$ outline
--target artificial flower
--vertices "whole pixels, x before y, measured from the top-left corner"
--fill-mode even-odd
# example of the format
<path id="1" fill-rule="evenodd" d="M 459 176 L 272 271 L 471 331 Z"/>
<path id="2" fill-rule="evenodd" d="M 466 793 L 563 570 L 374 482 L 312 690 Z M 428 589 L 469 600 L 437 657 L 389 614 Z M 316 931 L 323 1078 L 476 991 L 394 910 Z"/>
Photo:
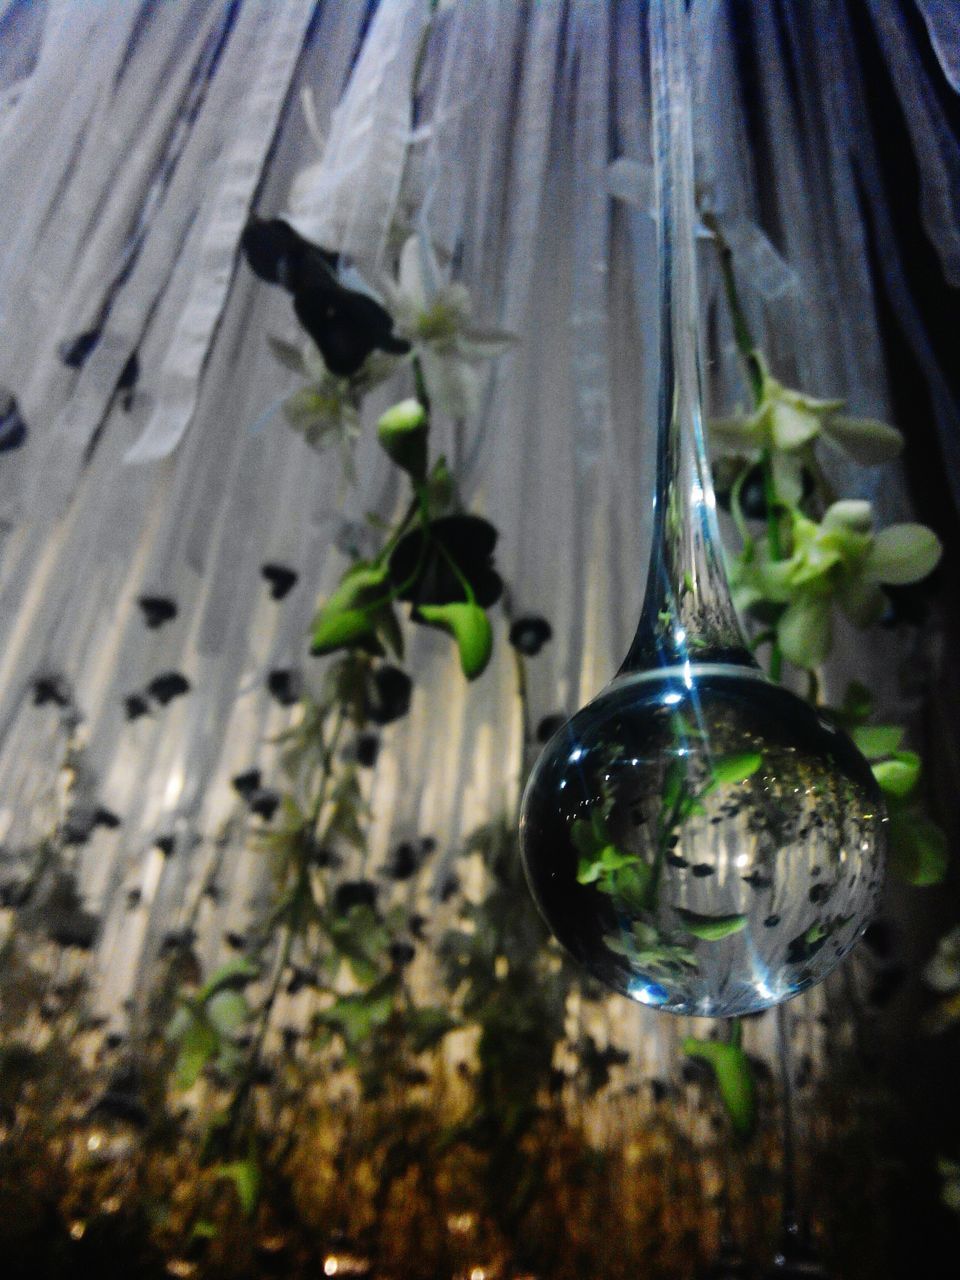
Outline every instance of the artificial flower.
<path id="1" fill-rule="evenodd" d="M 421 236 L 413 235 L 407 239 L 401 251 L 398 279 L 385 285 L 386 298 L 395 318 L 397 329 L 412 343 L 420 362 L 430 400 L 436 408 L 456 418 L 466 418 L 478 408 L 481 385 L 477 362 L 502 354 L 515 340 L 514 335 L 501 331 L 480 328 L 473 323 L 471 298 L 468 290 L 461 282 L 440 282 L 440 269 L 433 252 Z"/>
<path id="2" fill-rule="evenodd" d="M 939 541 L 933 532 L 921 524 L 897 524 L 874 533 L 872 506 L 866 501 L 846 500 L 833 503 L 819 524 L 797 512 L 792 513 L 789 556 L 773 559 L 766 544 L 749 546 L 733 568 L 735 601 L 743 609 L 765 602 L 786 606 L 776 622 L 777 638 L 786 659 L 809 669 L 823 662 L 831 645 L 831 611 L 835 602 L 857 627 L 871 626 L 883 615 L 887 602 L 881 585 L 915 582 L 932 571 L 942 554 Z"/>
<path id="3" fill-rule="evenodd" d="M 360 408 L 364 395 L 393 372 L 396 363 L 391 357 L 375 353 L 368 355 L 361 367 L 348 378 L 331 372 L 321 351 L 310 341 L 302 348 L 272 337 L 268 341 L 275 356 L 285 367 L 310 379 L 283 402 L 282 409 L 287 422 L 311 448 L 319 451 L 333 444 L 340 445 L 346 475 L 352 476 L 352 447 L 361 432 Z"/>
<path id="4" fill-rule="evenodd" d="M 409 352 L 409 343 L 393 333 L 394 319 L 355 274 L 349 277 L 352 287 L 348 287 L 340 256 L 308 241 L 284 221 L 252 219 L 245 230 L 240 244 L 251 268 L 263 280 L 280 285 L 292 294 L 296 316 L 315 343 L 330 374 L 347 379 L 358 372 L 375 349 L 398 356 Z"/>
<path id="5" fill-rule="evenodd" d="M 812 446 L 820 438 L 840 450 L 850 459 L 862 465 L 879 465 L 897 456 L 903 445 L 902 436 L 896 428 L 877 420 L 844 415 L 845 401 L 841 399 L 816 399 L 783 385 L 771 375 L 758 353 L 761 373 L 761 394 L 759 406 L 751 413 L 711 421 L 711 435 L 722 452 L 754 457 L 769 450 L 775 488 L 780 500 L 792 507 L 799 503 L 804 493 L 803 467 L 812 465 Z"/>

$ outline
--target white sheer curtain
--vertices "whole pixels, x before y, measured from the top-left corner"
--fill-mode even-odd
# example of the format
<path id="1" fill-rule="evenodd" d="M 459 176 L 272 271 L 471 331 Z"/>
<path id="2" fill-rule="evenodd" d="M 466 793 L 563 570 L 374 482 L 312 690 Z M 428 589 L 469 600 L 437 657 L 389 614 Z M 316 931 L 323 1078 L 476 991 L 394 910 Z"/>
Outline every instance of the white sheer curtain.
<path id="1" fill-rule="evenodd" d="M 476 421 L 437 426 L 471 503 L 502 530 L 497 554 L 518 608 L 546 614 L 556 639 L 533 664 L 534 712 L 569 710 L 610 676 L 629 639 L 645 570 L 656 352 L 644 4 L 574 0 L 467 0 L 440 6 L 429 33 L 415 110 L 407 86 L 432 9 L 427 0 L 208 0 L 9 3 L 0 5 L 0 383 L 14 395 L 29 432 L 23 447 L 0 454 L 0 831 L 6 875 L 38 834 L 58 757 L 57 711 L 32 697 L 38 675 L 62 677 L 84 717 L 90 794 L 122 819 L 117 829 L 98 828 L 77 857 L 87 908 L 103 919 L 97 947 L 101 1004 L 115 1018 L 160 936 L 178 923 L 219 858 L 221 897 L 203 907 L 200 956 L 211 963 L 260 892 L 261 864 L 235 823 L 225 846 L 215 840 L 236 806 L 229 778 L 256 763 L 270 777 L 270 737 L 285 721 L 264 687 L 270 669 L 310 665 L 302 642 L 314 602 L 345 564 L 334 543 L 342 521 L 393 507 L 394 489 L 370 431 L 358 443 L 358 488 L 345 491 L 333 454 L 317 457 L 276 417 L 252 429 L 291 387 L 264 340 L 295 332 L 288 301 L 237 263 L 238 236 L 250 211 L 287 214 L 306 234 L 350 254 L 374 282 L 396 221 L 419 227 L 454 258 L 484 320 L 520 334 L 520 345 L 493 368 Z M 752 321 L 782 376 L 817 395 L 848 396 L 853 412 L 890 415 L 877 308 L 865 247 L 871 218 L 888 286 L 931 386 L 949 464 L 959 477 L 957 413 L 884 216 L 876 153 L 844 1 L 695 0 L 704 190 L 730 232 Z M 418 683 L 412 714 L 392 729 L 371 785 L 375 861 L 412 829 L 437 837 L 444 862 L 465 830 L 511 801 L 518 767 L 519 729 L 506 650 L 477 684 L 466 688 L 439 639 L 416 636 L 409 661 Z M 960 277 L 958 142 L 903 23 L 910 0 L 870 0 L 868 9 L 911 128 L 922 185 L 922 217 L 950 282 Z M 744 398 L 707 244 L 702 293 L 713 341 L 709 390 L 716 409 Z M 954 4 L 916 0 L 951 94 L 958 86 L 960 29 Z M 763 171 L 750 147 L 737 46 L 747 28 L 756 47 L 759 101 L 771 142 Z M 127 721 L 124 699 L 169 670 L 184 674 L 191 690 L 158 713 Z M 874 498 L 887 519 L 904 513 L 904 490 L 894 466 L 883 474 L 844 474 L 840 484 Z M 291 566 L 300 580 L 284 602 L 271 601 L 259 568 L 270 561 Z M 172 597 L 177 618 L 148 631 L 135 601 L 143 593 Z M 92 331 L 100 338 L 79 370 L 64 365 L 63 346 Z M 135 352 L 141 375 L 129 398 L 116 387 Z M 890 651 L 861 652 L 857 665 L 886 669 Z M 172 833 L 178 854 L 165 858 L 154 841 Z"/>

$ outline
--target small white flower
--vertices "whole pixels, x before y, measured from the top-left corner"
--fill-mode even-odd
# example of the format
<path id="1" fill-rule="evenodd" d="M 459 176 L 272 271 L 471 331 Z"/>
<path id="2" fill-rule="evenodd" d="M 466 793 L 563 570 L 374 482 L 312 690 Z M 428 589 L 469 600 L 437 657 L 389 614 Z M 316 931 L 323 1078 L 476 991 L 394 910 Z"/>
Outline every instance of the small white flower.
<path id="1" fill-rule="evenodd" d="M 929 574 L 938 562 L 942 548 L 935 534 L 926 526 L 903 522 L 874 533 L 872 504 L 858 500 L 844 500 L 833 503 L 819 523 L 796 512 L 792 512 L 790 554 L 782 559 L 772 559 L 766 544 L 751 544 L 735 565 L 731 576 L 738 607 L 745 608 L 762 601 L 787 605 L 777 623 L 777 637 L 785 657 L 794 664 L 811 669 L 824 661 L 830 649 L 832 608 L 835 603 L 859 628 L 871 625 L 882 616 L 887 602 L 881 584 L 894 585 L 916 582 Z"/>
<path id="2" fill-rule="evenodd" d="M 710 424 L 711 436 L 721 452 L 753 456 L 769 449 L 777 494 L 788 505 L 797 506 L 803 493 L 802 472 L 804 464 L 810 465 L 813 444 L 818 438 L 837 448 L 853 461 L 868 466 L 878 465 L 898 456 L 904 441 L 896 428 L 874 419 L 848 416 L 842 413 L 846 401 L 816 399 L 784 386 L 771 375 L 761 360 L 762 392 L 760 404 L 753 413 L 714 420 Z"/>
<path id="3" fill-rule="evenodd" d="M 407 239 L 401 250 L 398 279 L 385 285 L 388 306 L 394 318 L 397 331 L 412 342 L 420 361 L 429 397 L 436 408 L 456 418 L 465 418 L 477 410 L 481 385 L 478 362 L 502 354 L 516 341 L 515 336 L 502 331 L 484 329 L 473 324 L 471 298 L 468 290 L 461 282 L 443 282 L 436 258 L 423 236 L 415 234 Z"/>
<path id="4" fill-rule="evenodd" d="M 317 347 L 308 340 L 302 348 L 272 337 L 267 340 L 275 356 L 284 367 L 310 380 L 284 400 L 281 408 L 289 426 L 317 451 L 339 445 L 345 473 L 349 479 L 353 474 L 352 446 L 360 433 L 360 407 L 363 397 L 370 389 L 390 376 L 397 366 L 397 359 L 378 352 L 371 353 L 359 371 L 349 378 L 330 373 Z"/>

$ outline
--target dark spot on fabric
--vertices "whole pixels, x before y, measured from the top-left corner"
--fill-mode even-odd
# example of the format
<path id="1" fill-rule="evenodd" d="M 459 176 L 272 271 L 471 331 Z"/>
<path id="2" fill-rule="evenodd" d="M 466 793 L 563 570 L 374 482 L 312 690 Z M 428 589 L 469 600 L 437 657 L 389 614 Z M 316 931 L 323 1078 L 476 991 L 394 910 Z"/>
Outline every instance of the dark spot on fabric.
<path id="1" fill-rule="evenodd" d="M 341 914 L 346 912 L 355 906 L 375 906 L 377 895 L 377 887 L 372 881 L 346 881 L 337 887 L 334 893 L 333 902 L 335 911 Z"/>
<path id="2" fill-rule="evenodd" d="M 150 709 L 149 704 L 146 698 L 139 694 L 131 694 L 124 697 L 124 704 L 125 714 L 128 721 L 132 721 L 150 713 Z"/>
<path id="3" fill-rule="evenodd" d="M 298 670 L 285 668 L 272 670 L 268 675 L 267 686 L 270 694 L 281 706 L 288 707 L 296 704 L 302 695 L 303 681 L 302 674 Z"/>
<path id="4" fill-rule="evenodd" d="M 246 800 L 261 787 L 261 771 L 257 768 L 253 768 L 247 771 L 237 775 L 233 778 L 231 784 L 235 791 Z"/>
<path id="5" fill-rule="evenodd" d="M 270 592 L 271 598 L 278 601 L 283 599 L 293 588 L 298 580 L 298 574 L 293 570 L 281 564 L 275 563 L 266 563 L 261 566 L 261 574 L 270 586 Z"/>
<path id="6" fill-rule="evenodd" d="M 33 705 L 38 706 L 53 704 L 61 708 L 69 708 L 72 704 L 72 695 L 68 684 L 64 677 L 54 674 L 37 676 L 33 681 L 32 690 Z"/>
<path id="7" fill-rule="evenodd" d="M 253 813 L 266 821 L 272 820 L 279 806 L 281 798 L 277 791 L 267 788 L 259 788 L 252 793 L 248 800 L 249 807 Z"/>
<path id="8" fill-rule="evenodd" d="M 515 620 L 511 626 L 509 634 L 509 642 L 521 653 L 526 656 L 536 656 L 552 636 L 552 629 L 545 618 L 534 615 L 525 615 Z"/>
<path id="9" fill-rule="evenodd" d="M 137 603 L 143 613 L 145 622 L 148 629 L 155 630 L 176 617 L 178 610 L 175 601 L 169 597 L 147 595 L 138 597 Z"/>
<path id="10" fill-rule="evenodd" d="M 146 692 L 164 707 L 173 700 L 189 692 L 190 688 L 189 682 L 181 673 L 174 671 L 163 673 L 156 677 L 148 684 Z"/>
<path id="11" fill-rule="evenodd" d="M 409 676 L 399 668 L 383 663 L 373 671 L 366 683 L 365 692 L 365 714 L 368 719 L 379 725 L 386 725 L 404 716 L 409 709 L 412 691 L 412 682 Z"/>

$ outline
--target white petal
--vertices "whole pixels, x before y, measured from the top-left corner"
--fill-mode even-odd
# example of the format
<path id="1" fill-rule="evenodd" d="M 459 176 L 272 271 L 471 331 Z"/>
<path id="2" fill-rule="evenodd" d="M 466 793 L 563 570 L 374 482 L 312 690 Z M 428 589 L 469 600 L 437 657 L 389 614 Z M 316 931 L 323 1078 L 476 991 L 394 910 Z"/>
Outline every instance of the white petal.
<path id="1" fill-rule="evenodd" d="M 809 669 L 820 665 L 829 653 L 831 642 L 830 607 L 827 598 L 804 595 L 789 606 L 778 624 L 778 639 L 785 658 L 796 665 Z"/>
<path id="2" fill-rule="evenodd" d="M 777 449 L 792 450 L 800 447 L 816 437 L 820 430 L 821 422 L 819 415 L 792 401 L 778 398 L 772 404 L 769 409 L 773 442 Z"/>
<path id="3" fill-rule="evenodd" d="M 795 454 L 790 454 L 774 449 L 771 453 L 771 467 L 775 490 L 779 499 L 790 507 L 797 507 L 803 495 L 802 460 Z"/>
<path id="4" fill-rule="evenodd" d="M 872 527 L 873 519 L 872 506 L 867 500 L 846 499 L 835 502 L 829 507 L 824 515 L 822 523 L 825 529 L 841 529 L 861 533 L 869 533 Z"/>
<path id="5" fill-rule="evenodd" d="M 941 543 L 932 530 L 922 524 L 902 523 L 881 530 L 875 537 L 864 566 L 864 577 L 871 581 L 892 584 L 903 584 L 917 581 L 928 575 L 939 561 L 942 551 Z"/>
<path id="6" fill-rule="evenodd" d="M 903 446 L 903 437 L 895 427 L 875 419 L 833 415 L 825 425 L 824 434 L 852 459 L 863 465 L 878 465 L 897 457 Z"/>
<path id="7" fill-rule="evenodd" d="M 419 310 L 427 307 L 427 298 L 421 260 L 419 235 L 412 235 L 405 242 L 401 251 L 398 276 L 399 289 L 409 303 Z"/>

